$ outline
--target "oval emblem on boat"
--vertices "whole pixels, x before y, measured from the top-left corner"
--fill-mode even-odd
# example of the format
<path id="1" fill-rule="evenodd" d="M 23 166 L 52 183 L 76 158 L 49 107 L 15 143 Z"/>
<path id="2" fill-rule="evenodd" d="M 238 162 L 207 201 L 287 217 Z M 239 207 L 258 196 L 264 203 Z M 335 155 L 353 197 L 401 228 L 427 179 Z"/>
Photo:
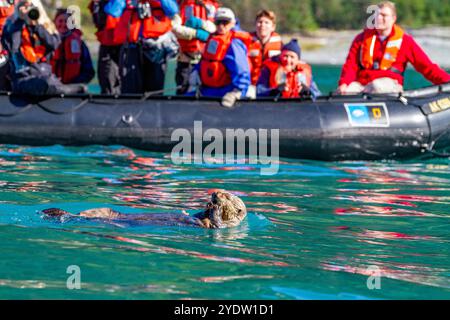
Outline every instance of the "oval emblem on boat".
<path id="1" fill-rule="evenodd" d="M 134 120 L 133 116 L 131 115 L 123 115 L 122 117 L 122 121 L 127 124 L 131 124 Z"/>

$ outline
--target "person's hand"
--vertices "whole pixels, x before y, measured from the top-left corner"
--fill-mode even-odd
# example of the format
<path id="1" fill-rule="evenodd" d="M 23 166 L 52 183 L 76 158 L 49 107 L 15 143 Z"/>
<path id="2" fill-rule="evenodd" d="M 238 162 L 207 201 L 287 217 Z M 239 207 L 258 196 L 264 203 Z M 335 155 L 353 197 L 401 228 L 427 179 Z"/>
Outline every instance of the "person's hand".
<path id="1" fill-rule="evenodd" d="M 301 97 L 311 97 L 312 95 L 312 93 L 309 87 L 303 84 L 302 85 L 300 92 L 299 92 Z"/>
<path id="2" fill-rule="evenodd" d="M 256 99 L 257 95 L 257 89 L 255 85 L 250 85 L 247 90 L 246 97 L 247 98 L 251 100 L 252 100 Z"/>
<path id="3" fill-rule="evenodd" d="M 229 108 L 231 108 L 235 105 L 236 101 L 240 99 L 242 95 L 242 92 L 237 90 L 233 90 L 233 91 L 227 93 L 222 99 L 222 106 Z"/>
<path id="4" fill-rule="evenodd" d="M 278 84 L 278 90 L 281 92 L 288 92 L 290 89 L 287 83 L 283 82 L 283 83 Z"/>
<path id="5" fill-rule="evenodd" d="M 0 52 L 0 67 L 3 67 L 8 61 L 8 56 L 2 52 Z"/>
<path id="6" fill-rule="evenodd" d="M 198 29 L 196 33 L 196 38 L 201 41 L 204 42 L 206 42 L 208 40 L 210 33 L 204 30 L 200 29 Z"/>
<path id="7" fill-rule="evenodd" d="M 38 24 L 38 20 L 34 20 L 30 19 L 27 17 L 27 21 L 26 21 L 29 26 L 37 26 Z"/>
<path id="8" fill-rule="evenodd" d="M 340 95 L 346 94 L 348 86 L 347 84 L 343 84 L 341 85 L 340 85 L 336 91 L 337 94 L 342 94 Z"/>

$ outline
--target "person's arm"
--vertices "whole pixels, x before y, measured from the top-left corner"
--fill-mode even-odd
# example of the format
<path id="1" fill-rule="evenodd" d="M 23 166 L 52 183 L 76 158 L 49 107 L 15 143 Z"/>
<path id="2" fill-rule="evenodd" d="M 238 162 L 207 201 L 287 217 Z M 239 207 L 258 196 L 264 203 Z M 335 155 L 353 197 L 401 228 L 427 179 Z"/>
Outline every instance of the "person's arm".
<path id="1" fill-rule="evenodd" d="M 178 39 L 189 40 L 196 38 L 202 41 L 206 42 L 210 34 L 215 32 L 216 28 L 215 24 L 207 20 L 203 20 L 199 18 L 193 17 L 186 21 L 185 25 L 182 24 L 182 19 L 177 13 L 172 19 L 172 30 Z"/>
<path id="2" fill-rule="evenodd" d="M 176 14 L 179 14 L 179 7 L 176 0 L 161 0 L 161 6 L 163 11 L 166 16 L 172 19 Z"/>
<path id="3" fill-rule="evenodd" d="M 104 10 L 106 14 L 108 14 L 113 17 L 116 18 L 120 17 L 123 13 L 126 7 L 126 0 L 111 0 L 105 5 Z"/>
<path id="4" fill-rule="evenodd" d="M 93 79 L 95 75 L 95 71 L 93 65 L 90 53 L 88 48 L 84 42 L 83 40 L 82 45 L 82 54 L 80 75 L 73 80 L 73 83 L 83 83 L 87 84 L 88 83 Z"/>
<path id="5" fill-rule="evenodd" d="M 234 39 L 231 44 L 225 57 L 223 62 L 229 72 L 234 89 L 242 92 L 242 96 L 245 96 L 248 88 L 251 84 L 251 80 L 250 69 L 248 60 L 247 55 L 247 49 L 242 40 Z"/>
<path id="6" fill-rule="evenodd" d="M 311 83 L 311 85 L 309 89 L 310 89 L 312 98 L 315 99 L 319 96 L 323 95 L 322 94 L 315 81 L 312 78 Z"/>
<path id="7" fill-rule="evenodd" d="M 431 60 L 423 50 L 411 36 L 407 36 L 408 46 L 407 55 L 408 61 L 412 64 L 416 71 L 422 74 L 424 77 L 435 85 L 443 84 L 449 82 L 450 82 L 450 74 L 448 73 L 433 62 Z"/>
<path id="8" fill-rule="evenodd" d="M 359 59 L 360 49 L 362 44 L 363 38 L 363 34 L 361 33 L 354 39 L 351 46 L 345 63 L 343 66 L 341 74 L 339 81 L 339 88 L 338 90 L 344 93 L 347 86 L 351 83 L 357 80 L 357 75 L 360 68 L 359 65 Z"/>
<path id="9" fill-rule="evenodd" d="M 34 30 L 40 39 L 42 43 L 47 49 L 48 52 L 52 52 L 56 50 L 59 46 L 61 43 L 61 39 L 59 35 L 60 34 L 51 34 L 47 31 L 43 25 L 36 25 Z"/>
<path id="10" fill-rule="evenodd" d="M 195 38 L 197 33 L 197 30 L 193 28 L 185 26 L 182 23 L 182 19 L 177 13 L 172 19 L 172 29 L 173 33 L 177 36 L 178 39 L 189 40 L 191 40 Z"/>
<path id="11" fill-rule="evenodd" d="M 90 11 L 92 16 L 92 20 L 94 24 L 98 30 L 103 30 L 106 24 L 107 17 L 105 12 L 104 11 L 104 6 L 101 1 L 102 0 L 91 0 L 91 1 L 88 6 L 88 8 Z"/>

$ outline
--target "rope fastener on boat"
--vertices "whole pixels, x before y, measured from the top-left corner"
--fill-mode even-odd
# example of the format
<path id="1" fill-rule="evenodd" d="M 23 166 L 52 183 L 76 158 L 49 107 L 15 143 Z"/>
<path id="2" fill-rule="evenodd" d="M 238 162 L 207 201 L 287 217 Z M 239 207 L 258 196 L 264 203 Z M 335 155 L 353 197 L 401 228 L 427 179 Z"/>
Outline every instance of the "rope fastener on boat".
<path id="1" fill-rule="evenodd" d="M 398 99 L 403 105 L 407 106 L 408 104 L 408 99 L 402 95 L 400 95 Z"/>

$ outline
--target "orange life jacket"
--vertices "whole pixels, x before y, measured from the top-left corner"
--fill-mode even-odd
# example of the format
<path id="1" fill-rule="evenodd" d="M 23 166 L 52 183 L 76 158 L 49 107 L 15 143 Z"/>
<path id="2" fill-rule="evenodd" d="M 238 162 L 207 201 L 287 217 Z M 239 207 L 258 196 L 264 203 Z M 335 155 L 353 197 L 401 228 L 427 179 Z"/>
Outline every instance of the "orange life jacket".
<path id="1" fill-rule="evenodd" d="M 161 5 L 161 2 L 156 0 L 140 0 L 139 3 L 149 3 L 151 8 L 151 16 L 144 19 L 140 19 L 138 13 L 137 8 L 132 5 L 131 1 L 128 1 L 127 6 L 119 20 L 114 30 L 114 38 L 116 43 L 121 44 L 127 42 L 134 43 L 138 42 L 141 29 L 142 27 L 142 36 L 145 38 L 156 38 L 170 31 L 172 27 L 170 18 L 165 15 Z"/>
<path id="2" fill-rule="evenodd" d="M 259 78 L 264 61 L 274 57 L 280 55 L 282 47 L 282 43 L 280 35 L 274 32 L 272 34 L 266 44 L 262 44 L 258 38 L 255 31 L 252 35 L 252 42 L 250 46 L 249 53 L 249 58 L 251 62 L 251 76 L 252 84 L 256 84 Z"/>
<path id="3" fill-rule="evenodd" d="M 9 16 L 11 16 L 14 12 L 14 5 L 10 5 L 8 6 L 0 6 L 0 37 L 1 37 L 5 23 Z"/>
<path id="4" fill-rule="evenodd" d="M 231 78 L 229 73 L 223 62 L 224 59 L 233 39 L 238 39 L 244 42 L 248 49 L 251 41 L 250 33 L 233 30 L 224 35 L 215 34 L 208 39 L 200 64 L 200 78 L 203 85 L 210 87 L 217 88 L 224 87 L 232 83 Z"/>
<path id="5" fill-rule="evenodd" d="M 81 40 L 82 32 L 76 29 L 69 35 L 63 39 L 61 44 L 56 51 L 51 62 L 53 71 L 54 74 L 61 78 L 62 82 L 66 84 L 71 83 L 75 78 L 79 76 L 81 71 L 82 65 L 81 58 L 82 60 L 82 38 Z"/>
<path id="6" fill-rule="evenodd" d="M 288 89 L 281 92 L 282 98 L 296 98 L 300 96 L 300 92 L 302 89 L 303 85 L 305 85 L 309 88 L 311 86 L 312 78 L 312 70 L 310 66 L 306 63 L 302 61 L 297 65 L 296 70 L 287 73 L 282 65 L 279 62 L 271 60 L 267 60 L 263 63 L 269 70 L 270 74 L 269 83 L 269 87 L 275 89 L 281 84 L 285 83 Z"/>
<path id="7" fill-rule="evenodd" d="M 101 30 L 97 31 L 96 34 L 98 41 L 103 45 L 108 46 L 112 46 L 121 45 L 124 41 L 120 42 L 116 37 L 115 39 L 115 30 L 117 27 L 120 20 L 120 17 L 114 17 L 110 15 L 107 15 L 105 27 Z"/>
<path id="8" fill-rule="evenodd" d="M 33 37 L 25 25 L 22 30 L 21 40 L 20 51 L 25 60 L 31 64 L 39 62 L 45 62 L 46 60 L 45 55 L 47 50 L 45 46 L 40 44 L 40 40 L 37 34 L 33 34 Z"/>
<path id="9" fill-rule="evenodd" d="M 392 65 L 396 60 L 402 44 L 404 32 L 398 25 L 394 25 L 394 31 L 387 40 L 386 48 L 381 61 L 376 63 L 374 60 L 374 51 L 375 45 L 378 35 L 376 29 L 367 29 L 364 31 L 363 40 L 360 53 L 360 62 L 362 66 L 366 69 L 372 69 L 387 70 L 391 69 Z"/>
<path id="10" fill-rule="evenodd" d="M 204 20 L 208 20 L 213 21 L 215 13 L 218 7 L 218 3 L 216 1 L 206 0 L 180 0 L 180 13 L 183 25 L 192 17 L 196 17 Z M 180 39 L 178 40 L 182 52 L 187 53 L 202 52 L 205 46 L 205 43 L 197 39 L 188 40 Z"/>

